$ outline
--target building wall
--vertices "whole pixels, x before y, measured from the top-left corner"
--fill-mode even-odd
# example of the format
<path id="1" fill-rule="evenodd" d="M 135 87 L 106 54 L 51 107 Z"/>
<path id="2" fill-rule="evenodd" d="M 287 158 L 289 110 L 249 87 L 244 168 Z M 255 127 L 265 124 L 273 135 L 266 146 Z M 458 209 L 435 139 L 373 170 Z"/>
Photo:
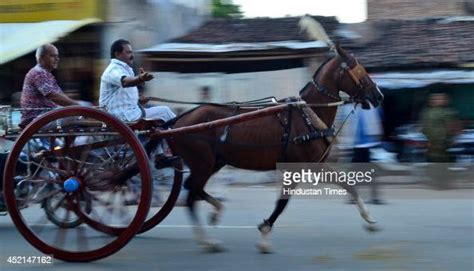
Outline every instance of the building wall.
<path id="1" fill-rule="evenodd" d="M 105 13 L 106 21 L 103 42 L 104 40 L 103 51 L 108 52 L 113 41 L 122 38 L 131 41 L 135 49 L 143 49 L 157 44 L 164 41 L 184 34 L 190 30 L 197 27 L 210 17 L 211 12 L 210 5 L 210 0 L 180 1 L 181 0 L 107 0 L 105 7 Z M 103 56 L 108 59 L 108 53 Z"/>
<path id="2" fill-rule="evenodd" d="M 368 20 L 389 19 L 416 19 L 428 17 L 455 16 L 462 16 L 469 15 L 469 13 L 465 8 L 464 2 L 472 2 L 471 5 L 474 5 L 474 0 L 367 0 L 367 4 Z"/>

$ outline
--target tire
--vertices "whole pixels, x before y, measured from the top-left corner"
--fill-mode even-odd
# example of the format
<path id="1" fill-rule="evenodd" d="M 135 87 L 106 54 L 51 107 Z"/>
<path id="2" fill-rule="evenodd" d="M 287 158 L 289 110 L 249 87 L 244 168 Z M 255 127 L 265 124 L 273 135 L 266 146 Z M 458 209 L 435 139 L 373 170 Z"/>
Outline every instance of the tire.
<path id="1" fill-rule="evenodd" d="M 146 153 L 134 133 L 129 127 L 107 113 L 91 108 L 72 106 L 49 112 L 36 119 L 25 128 L 17 139 L 14 146 L 7 159 L 4 177 L 4 191 L 7 208 L 16 227 L 28 242 L 43 253 L 52 255 L 56 258 L 64 261 L 85 262 L 104 258 L 118 251 L 126 245 L 142 227 L 149 211 L 152 189 L 150 170 Z M 38 211 L 43 203 L 52 197 L 66 198 L 61 207 L 66 209 L 65 220 L 71 215 L 76 215 L 84 224 L 74 227 L 60 228 L 49 221 L 47 214 Z M 133 164 L 141 173 L 133 180 L 140 183 L 139 204 L 131 207 L 125 204 L 131 179 L 117 178 Z M 15 189 L 14 178 L 20 176 L 24 177 L 19 189 Z M 22 170 L 20 164 L 32 165 L 33 170 Z M 81 137 L 86 139 L 85 143 L 77 143 Z M 78 124 L 78 117 L 82 118 Z M 56 127 L 59 122 L 62 126 Z"/>

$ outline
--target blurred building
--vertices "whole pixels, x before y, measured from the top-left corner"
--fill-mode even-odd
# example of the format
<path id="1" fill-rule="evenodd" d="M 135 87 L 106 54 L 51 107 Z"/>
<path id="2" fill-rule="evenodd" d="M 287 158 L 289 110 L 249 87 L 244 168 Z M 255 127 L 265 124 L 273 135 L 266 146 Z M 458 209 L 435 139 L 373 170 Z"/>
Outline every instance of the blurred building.
<path id="1" fill-rule="evenodd" d="M 474 125 L 474 112 L 472 108 L 474 101 L 474 40 L 474 17 L 466 16 L 456 17 L 403 20 L 397 19 L 368 21 L 360 24 L 345 25 L 339 33 L 345 37 L 344 45 L 351 48 L 360 61 L 371 71 L 373 77 L 381 88 L 385 96 L 384 109 L 384 125 L 386 135 L 390 135 L 396 127 L 403 125 L 417 122 L 420 111 L 425 105 L 429 93 L 433 91 L 443 91 L 449 94 L 452 99 L 451 103 L 467 126 Z"/>
<path id="2" fill-rule="evenodd" d="M 160 73 L 157 80 L 151 81 L 149 95 L 189 101 L 202 101 L 201 89 L 208 88 L 206 96 L 212 102 L 242 101 L 270 96 L 280 98 L 297 95 L 299 88 L 309 81 L 320 62 L 329 56 L 326 45 L 309 40 L 298 28 L 298 18 L 281 18 L 229 19 L 210 20 L 198 28 L 182 36 L 140 51 L 151 70 Z M 424 106 L 428 93 L 436 89 L 448 92 L 453 99 L 453 104 L 462 118 L 468 122 L 474 120 L 474 112 L 470 109 L 474 101 L 474 67 L 474 19 L 470 17 L 456 17 L 403 20 L 377 20 L 356 24 L 340 24 L 332 17 L 315 17 L 322 24 L 333 39 L 340 40 L 345 47 L 352 51 L 373 76 L 386 96 L 384 107 L 384 120 L 385 136 L 390 135 L 397 126 L 417 121 L 420 109 Z M 180 105 L 174 105 L 178 111 Z"/>
<path id="3" fill-rule="evenodd" d="M 367 14 L 368 20 L 402 19 L 417 19 L 435 17 L 460 16 L 474 16 L 474 0 L 391 0 L 367 0 Z"/>
<path id="4" fill-rule="evenodd" d="M 300 29 L 298 25 L 299 17 L 278 18 L 228 19 L 215 19 L 208 21 L 196 29 L 182 36 L 140 51 L 147 65 L 152 71 L 159 72 L 158 79 L 150 82 L 152 87 L 148 89 L 150 95 L 172 99 L 191 101 L 202 101 L 204 95 L 208 101 L 217 102 L 243 101 L 272 96 L 279 98 L 298 95 L 298 91 L 307 83 L 322 61 L 328 57 L 328 48 L 324 42 L 311 40 Z M 332 36 L 339 23 L 334 17 L 320 17 L 315 17 L 327 31 Z M 175 110 L 179 111 L 189 106 L 175 105 Z M 203 89 L 207 89 L 205 95 L 201 94 Z"/>
<path id="5" fill-rule="evenodd" d="M 0 30 L 1 34 L 0 59 L 0 104 L 10 103 L 10 95 L 14 92 L 21 91 L 25 74 L 36 62 L 34 55 L 36 48 L 46 43 L 54 43 L 59 49 L 61 58 L 58 70 L 55 72 L 60 86 L 64 89 L 78 90 L 81 94 L 81 99 L 89 101 L 95 101 L 98 95 L 98 88 L 101 74 L 110 59 L 110 45 L 115 39 L 124 38 L 130 40 L 136 49 L 144 48 L 161 41 L 175 37 L 197 26 L 209 17 L 210 11 L 210 0 L 185 1 L 181 0 L 71 0 L 67 1 L 57 0 L 33 0 L 29 1 L 0 1 Z"/>

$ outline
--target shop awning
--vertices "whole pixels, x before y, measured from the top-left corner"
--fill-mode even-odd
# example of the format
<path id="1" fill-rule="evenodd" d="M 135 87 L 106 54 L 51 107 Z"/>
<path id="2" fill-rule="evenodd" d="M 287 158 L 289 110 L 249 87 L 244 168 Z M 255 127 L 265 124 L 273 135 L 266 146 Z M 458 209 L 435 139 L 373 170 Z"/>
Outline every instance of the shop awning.
<path id="1" fill-rule="evenodd" d="M 100 20 L 95 18 L 87 18 L 89 19 L 77 20 L 67 20 L 47 21 L 36 23 L 0 23 L 0 65 L 8 62 L 36 50 L 40 46 L 47 43 L 52 43 L 72 32 L 86 25 L 93 23 L 100 22 Z"/>
<path id="2" fill-rule="evenodd" d="M 136 51 L 149 63 L 152 70 L 162 72 L 197 73 L 219 72 L 230 73 L 253 72 L 287 69 L 303 67 L 305 59 L 312 57 L 322 57 L 327 48 L 325 43 L 318 41 L 303 41 L 290 40 L 286 41 L 266 42 L 236 43 L 217 44 L 191 43 L 166 43 L 143 49 Z"/>
<path id="3" fill-rule="evenodd" d="M 438 83 L 451 84 L 474 84 L 474 70 L 432 70 L 434 71 L 416 72 L 398 72 L 376 73 L 371 74 L 371 76 L 378 85 L 383 88 L 390 89 L 413 88 L 419 88 Z"/>
<path id="4" fill-rule="evenodd" d="M 303 41 L 280 41 L 276 42 L 264 42 L 242 43 L 216 44 L 179 43 L 165 43 L 141 50 L 138 52 L 145 53 L 153 53 L 157 54 L 172 53 L 223 53 L 243 51 L 262 51 L 283 48 L 297 50 L 306 49 L 323 48 L 327 47 L 326 43 L 319 41 L 301 42 Z"/>

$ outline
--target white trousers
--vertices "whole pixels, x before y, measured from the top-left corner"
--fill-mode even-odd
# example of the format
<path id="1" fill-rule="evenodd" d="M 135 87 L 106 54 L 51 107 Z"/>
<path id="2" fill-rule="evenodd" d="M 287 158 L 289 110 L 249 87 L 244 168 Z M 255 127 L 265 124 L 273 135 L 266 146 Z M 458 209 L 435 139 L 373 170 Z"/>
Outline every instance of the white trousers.
<path id="1" fill-rule="evenodd" d="M 149 120 L 159 120 L 168 121 L 176 117 L 176 114 L 167 106 L 152 106 L 154 107 L 144 108 L 145 112 L 145 116 L 144 119 Z"/>
<path id="2" fill-rule="evenodd" d="M 176 114 L 167 106 L 152 106 L 154 107 L 144 108 L 145 114 L 144 120 L 159 120 L 168 121 L 176 117 Z M 164 153 L 164 150 L 169 148 L 167 143 L 166 140 L 160 140 L 160 144 L 158 144 L 156 151 L 159 155 L 160 154 Z"/>

